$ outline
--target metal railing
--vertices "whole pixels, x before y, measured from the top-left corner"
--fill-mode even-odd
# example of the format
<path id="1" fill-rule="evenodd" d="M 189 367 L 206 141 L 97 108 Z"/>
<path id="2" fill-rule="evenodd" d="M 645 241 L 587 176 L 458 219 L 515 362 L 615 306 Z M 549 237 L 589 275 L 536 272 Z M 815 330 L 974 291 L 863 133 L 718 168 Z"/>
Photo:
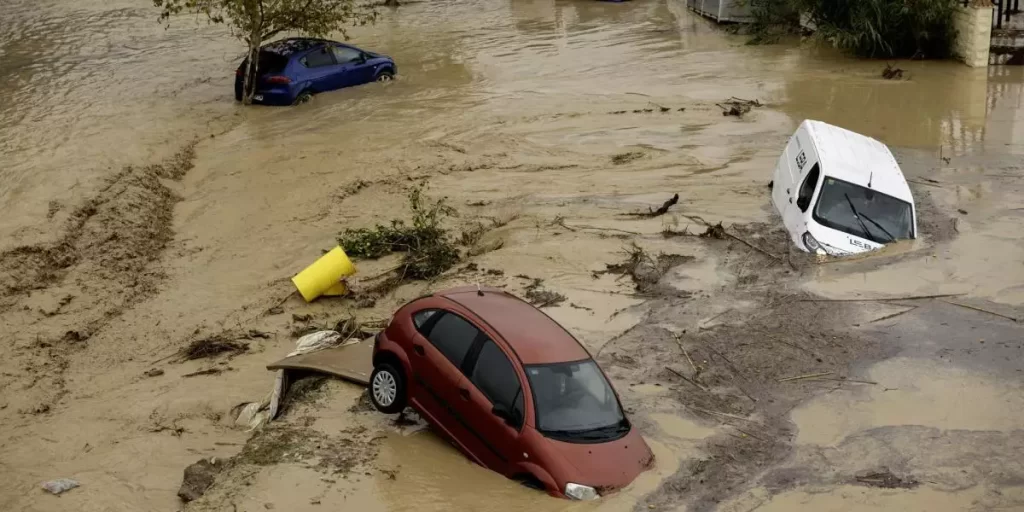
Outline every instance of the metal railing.
<path id="1" fill-rule="evenodd" d="M 1021 12 L 1020 7 L 1020 0 L 994 0 L 995 7 L 993 25 L 996 28 L 1002 28 L 1004 20 L 1009 23 L 1011 15 L 1018 14 Z M 968 5 L 969 1 L 965 0 L 964 5 Z"/>

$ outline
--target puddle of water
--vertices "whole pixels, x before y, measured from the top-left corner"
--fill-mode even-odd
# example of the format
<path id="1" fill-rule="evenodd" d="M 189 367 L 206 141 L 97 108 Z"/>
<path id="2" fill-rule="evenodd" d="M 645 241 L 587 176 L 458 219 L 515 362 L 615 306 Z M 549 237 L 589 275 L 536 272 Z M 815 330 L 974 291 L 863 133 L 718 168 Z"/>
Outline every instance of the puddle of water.
<path id="1" fill-rule="evenodd" d="M 922 360 L 903 358 L 895 358 L 873 365 L 864 380 L 875 381 L 877 385 L 848 386 L 843 389 L 824 394 L 794 410 L 791 417 L 799 429 L 796 441 L 803 444 L 834 445 L 853 434 L 880 426 L 916 425 L 943 429 L 990 430 L 1007 431 L 1024 428 L 1024 418 L 1019 413 L 1024 407 L 1024 390 L 1019 383 L 1003 380 L 957 368 Z"/>
<path id="2" fill-rule="evenodd" d="M 665 434 L 675 438 L 691 440 L 699 440 L 710 436 L 717 432 L 715 429 L 702 426 L 692 421 L 675 414 L 656 413 L 650 415 L 652 420 L 656 422 Z"/>
<path id="3" fill-rule="evenodd" d="M 528 489 L 493 472 L 481 468 L 470 462 L 457 451 L 432 433 L 424 432 L 406 437 L 393 435 L 387 437 L 380 458 L 381 465 L 392 468 L 397 473 L 394 480 L 384 477 L 378 477 L 373 500 L 389 512 L 421 511 L 478 510 L 484 512 L 496 512 L 530 510 L 541 512 L 623 512 L 631 510 L 639 499 L 656 488 L 664 478 L 674 473 L 678 467 L 678 456 L 666 446 L 655 441 L 647 440 L 656 458 L 654 467 L 641 475 L 629 486 L 613 495 L 594 502 L 575 502 L 551 497 L 542 492 Z"/>
<path id="4" fill-rule="evenodd" d="M 650 439 L 645 439 L 650 447 L 655 457 L 654 466 L 640 476 L 629 486 L 615 494 L 596 503 L 595 512 L 625 512 L 634 510 L 635 506 L 643 497 L 657 489 L 664 480 L 678 471 L 681 461 L 680 452 L 661 443 Z"/>
<path id="5" fill-rule="evenodd" d="M 1021 510 L 1020 506 L 1024 503 L 1024 488 L 1019 487 L 996 489 L 977 487 L 957 492 L 947 492 L 924 488 L 909 490 L 889 490 L 846 485 L 836 488 L 809 489 L 788 491 L 771 497 L 764 488 L 755 490 L 740 498 L 732 500 L 721 507 L 721 512 L 790 512 L 796 510 L 805 510 L 817 512 L 873 512 L 888 511 L 915 512 L 960 512 L 964 511 Z"/>
<path id="6" fill-rule="evenodd" d="M 380 459 L 381 464 L 394 469 L 397 473 L 395 481 L 384 478 L 377 481 L 375 493 L 385 509 L 394 512 L 466 510 L 497 511 L 530 509 L 540 512 L 568 511 L 570 503 L 524 487 L 498 474 L 475 465 L 453 448 L 431 432 L 422 432 L 409 436 L 389 436 L 384 444 Z"/>

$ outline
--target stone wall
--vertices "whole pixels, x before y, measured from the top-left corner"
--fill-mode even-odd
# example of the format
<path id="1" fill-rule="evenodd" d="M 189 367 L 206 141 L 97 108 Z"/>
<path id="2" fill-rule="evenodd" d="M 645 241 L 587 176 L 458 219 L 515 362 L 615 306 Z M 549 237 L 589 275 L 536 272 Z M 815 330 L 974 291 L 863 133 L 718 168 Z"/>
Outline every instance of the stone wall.
<path id="1" fill-rule="evenodd" d="M 972 67 L 981 67 L 988 66 L 992 32 L 992 23 L 993 9 L 989 1 L 975 1 L 969 6 L 959 5 L 954 16 L 954 24 L 958 34 L 954 47 L 954 52 L 960 60 Z"/>

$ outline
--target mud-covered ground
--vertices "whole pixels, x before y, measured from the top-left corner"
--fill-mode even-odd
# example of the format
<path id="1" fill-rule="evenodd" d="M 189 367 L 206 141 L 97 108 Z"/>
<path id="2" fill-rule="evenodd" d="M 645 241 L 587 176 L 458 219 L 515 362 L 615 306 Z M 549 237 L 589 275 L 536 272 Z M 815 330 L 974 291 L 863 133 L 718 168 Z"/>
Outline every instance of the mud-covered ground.
<path id="1" fill-rule="evenodd" d="M 302 108 L 240 108 L 230 103 L 236 45 L 216 27 L 176 24 L 164 31 L 138 2 L 15 2 L 0 26 L 0 82 L 14 94 L 0 97 L 0 198 L 0 329 L 0 510 L 317 510 L 346 507 L 369 511 L 438 510 L 1024 510 L 1024 447 L 1021 443 L 1024 370 L 1021 168 L 1022 73 L 1013 69 L 971 70 L 954 63 L 901 62 L 910 79 L 895 82 L 879 79 L 880 66 L 796 44 L 752 48 L 693 17 L 674 0 L 635 0 L 629 3 L 531 1 L 422 2 L 387 11 L 376 25 L 352 31 L 356 43 L 395 56 L 403 72 L 398 82 L 325 94 Z M 605 368 L 656 455 L 656 466 L 619 494 L 585 505 L 551 499 L 473 465 L 413 418 L 401 423 L 372 411 L 354 384 L 308 380 L 288 399 L 282 418 L 258 433 L 234 422 L 238 404 L 264 399 L 275 379 L 264 367 L 292 350 L 298 334 L 355 316 L 368 324 L 426 291 L 466 282 L 502 286 L 518 294 L 548 292 L 545 310 L 579 337 Z M 767 183 L 780 147 L 804 117 L 830 121 L 881 139 L 893 146 L 916 195 L 922 237 L 865 257 L 820 261 L 792 250 L 769 204 Z M 407 196 L 415 186 L 459 212 L 445 222 L 454 236 L 482 225 L 459 264 L 432 282 L 409 282 L 373 301 L 360 300 L 396 258 L 359 262 L 354 299 L 325 298 L 308 305 L 294 295 L 289 278 L 335 243 L 339 231 L 408 217 Z M 204 497 L 186 506 L 176 497 L 185 467 L 211 456 L 224 468 Z M 765 103 L 742 117 L 723 116 L 717 103 L 734 96 Z M 204 339 L 217 339 L 227 350 L 212 357 L 184 358 L 180 350 Z M 66 476 L 82 485 L 58 498 L 41 491 L 39 483 Z M 675 193 L 681 198 L 664 216 L 634 216 L 658 207 Z M 51 63 L 31 65 L 38 48 L 61 49 Z"/>

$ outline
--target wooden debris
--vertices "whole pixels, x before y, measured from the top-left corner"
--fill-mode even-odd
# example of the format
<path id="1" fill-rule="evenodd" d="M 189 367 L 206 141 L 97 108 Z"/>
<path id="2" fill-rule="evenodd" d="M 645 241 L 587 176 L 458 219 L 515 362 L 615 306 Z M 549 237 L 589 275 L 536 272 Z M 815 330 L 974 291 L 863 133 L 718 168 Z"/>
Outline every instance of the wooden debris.
<path id="1" fill-rule="evenodd" d="M 953 305 L 967 309 L 985 313 L 995 316 L 1010 320 L 1016 322 L 1021 322 L 1018 318 L 1006 315 L 985 309 L 978 307 L 951 301 L 941 301 Z"/>
<path id="2" fill-rule="evenodd" d="M 694 372 L 694 380 L 697 380 L 699 375 L 701 371 L 695 364 L 690 356 L 686 350 L 683 346 L 679 336 L 674 336 L 675 341 L 677 345 L 684 355 L 691 366 Z"/>
<path id="3" fill-rule="evenodd" d="M 188 378 L 197 376 L 212 375 L 216 375 L 222 373 L 225 369 L 217 368 L 206 369 L 197 371 L 182 375 L 182 378 Z"/>
<path id="4" fill-rule="evenodd" d="M 874 323 L 890 319 L 907 313 L 916 310 L 919 306 L 913 306 L 896 313 L 890 314 L 870 321 L 867 323 Z"/>
<path id="5" fill-rule="evenodd" d="M 827 376 L 833 374 L 833 372 L 823 372 L 821 373 L 816 373 L 797 376 L 780 379 L 779 378 L 778 382 L 787 382 L 808 379 L 813 379 L 822 377 Z"/>
<path id="6" fill-rule="evenodd" d="M 679 202 L 679 194 L 677 193 L 667 200 L 657 209 L 648 208 L 648 212 L 637 212 L 626 214 L 630 216 L 645 218 L 654 218 L 663 215 L 668 212 L 668 210 Z"/>
<path id="7" fill-rule="evenodd" d="M 880 471 L 874 471 L 859 474 L 855 476 L 855 481 L 869 486 L 892 489 L 898 488 L 907 489 L 915 488 L 919 485 L 918 481 L 912 477 L 900 478 L 893 474 L 887 469 L 883 469 Z"/>
<path id="8" fill-rule="evenodd" d="M 835 378 L 821 377 L 820 380 L 824 380 L 840 382 L 845 382 L 862 384 L 873 385 L 878 385 L 878 383 L 873 381 L 868 381 L 852 379 L 842 378 Z"/>
<path id="9" fill-rule="evenodd" d="M 958 293 L 954 294 L 946 294 L 924 295 L 914 296 L 892 297 L 866 298 L 840 298 L 836 299 L 828 298 L 815 298 L 799 299 L 798 302 L 882 302 L 893 301 L 916 300 L 921 300 L 950 297 L 956 297 L 966 295 L 963 293 Z"/>
<path id="10" fill-rule="evenodd" d="M 692 385 L 705 392 L 709 391 L 707 388 L 696 382 L 688 378 L 678 371 L 666 366 L 665 368 L 669 371 L 682 379 L 688 383 Z"/>
<path id="11" fill-rule="evenodd" d="M 785 345 L 790 347 L 801 351 L 813 357 L 818 357 L 814 353 L 798 345 L 781 340 L 771 336 L 766 336 L 770 341 Z"/>
<path id="12" fill-rule="evenodd" d="M 718 104 L 715 104 L 723 110 L 723 116 L 730 116 L 741 117 L 752 110 L 755 107 L 760 107 L 763 105 L 757 100 L 749 100 L 733 97 L 728 100 Z"/>
<path id="13" fill-rule="evenodd" d="M 894 67 L 892 64 L 887 64 L 885 69 L 882 72 L 882 77 L 887 80 L 895 80 L 902 79 L 904 75 L 904 69 Z"/>
<path id="14" fill-rule="evenodd" d="M 604 231 L 613 232 L 631 235 L 640 236 L 643 234 L 642 233 L 614 228 L 607 228 L 589 225 L 570 225 L 566 224 L 564 218 L 558 217 L 551 223 L 553 224 L 574 232 L 580 230 Z"/>
<path id="15" fill-rule="evenodd" d="M 764 425 L 761 422 L 747 418 L 731 414 L 714 411 L 698 407 L 691 406 L 690 409 L 712 415 L 729 418 L 735 419 L 748 422 L 760 425 Z"/>

